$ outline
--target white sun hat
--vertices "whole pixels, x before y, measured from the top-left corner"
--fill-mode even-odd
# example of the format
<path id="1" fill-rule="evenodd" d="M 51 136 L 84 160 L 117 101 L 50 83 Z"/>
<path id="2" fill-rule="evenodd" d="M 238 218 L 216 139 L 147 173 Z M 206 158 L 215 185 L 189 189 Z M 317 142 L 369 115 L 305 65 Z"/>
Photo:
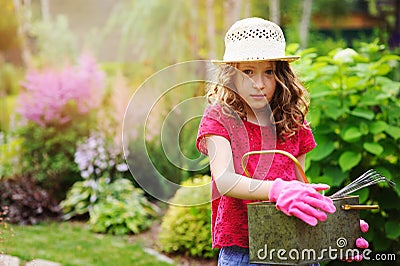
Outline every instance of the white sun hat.
<path id="1" fill-rule="evenodd" d="M 270 21 L 255 17 L 240 20 L 234 23 L 227 32 L 225 36 L 225 52 L 222 61 L 216 60 L 213 62 L 222 63 L 230 63 L 252 61 L 286 61 L 291 62 L 301 58 L 298 56 L 285 56 L 285 52 L 286 44 L 284 35 L 280 27 L 276 24 Z"/>

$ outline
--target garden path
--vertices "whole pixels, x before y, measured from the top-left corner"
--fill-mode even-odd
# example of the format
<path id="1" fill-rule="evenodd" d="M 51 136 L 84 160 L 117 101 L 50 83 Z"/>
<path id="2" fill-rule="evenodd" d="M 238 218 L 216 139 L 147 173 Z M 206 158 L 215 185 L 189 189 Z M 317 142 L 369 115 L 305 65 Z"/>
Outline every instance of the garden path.
<path id="1" fill-rule="evenodd" d="M 0 266 L 20 266 L 20 259 L 17 257 L 12 256 L 3 254 L 1 254 L 0 257 Z M 61 264 L 54 262 L 46 260 L 39 259 L 35 259 L 24 264 L 24 266 L 61 266 Z"/>

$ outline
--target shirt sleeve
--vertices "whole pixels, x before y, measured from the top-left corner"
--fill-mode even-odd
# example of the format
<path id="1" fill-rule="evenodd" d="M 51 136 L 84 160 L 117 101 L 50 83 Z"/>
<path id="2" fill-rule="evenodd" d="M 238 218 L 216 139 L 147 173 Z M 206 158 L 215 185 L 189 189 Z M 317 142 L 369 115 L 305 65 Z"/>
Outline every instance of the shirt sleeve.
<path id="1" fill-rule="evenodd" d="M 299 138 L 300 142 L 299 151 L 299 155 L 305 154 L 309 152 L 316 147 L 317 144 L 316 143 L 311 129 L 306 120 L 305 123 L 305 127 L 302 127 L 299 132 Z"/>
<path id="2" fill-rule="evenodd" d="M 208 110 L 207 108 L 202 118 L 199 126 L 198 133 L 196 141 L 196 146 L 198 150 L 202 153 L 208 156 L 208 152 L 206 144 L 206 140 L 205 138 L 209 135 L 216 135 L 221 136 L 225 138 L 229 141 L 230 141 L 230 137 L 228 131 L 221 122 L 216 119 L 211 117 L 209 108 Z"/>

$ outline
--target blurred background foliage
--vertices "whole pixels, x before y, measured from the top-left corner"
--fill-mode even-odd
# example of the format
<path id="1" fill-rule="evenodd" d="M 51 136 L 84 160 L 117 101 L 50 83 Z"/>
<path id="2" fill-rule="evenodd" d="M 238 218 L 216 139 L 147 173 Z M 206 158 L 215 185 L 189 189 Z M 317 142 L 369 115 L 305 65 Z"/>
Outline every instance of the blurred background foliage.
<path id="1" fill-rule="evenodd" d="M 180 0 L 172 1 L 150 0 L 96 0 L 78 1 L 48 0 L 2 0 L 0 6 L 0 188 L 10 193 L 1 193 L 0 204 L 12 206 L 13 223 L 34 223 L 50 218 L 85 219 L 94 231 L 114 233 L 137 233 L 150 227 L 159 209 L 154 206 L 155 199 L 125 184 L 126 180 L 138 187 L 131 175 L 124 167 L 121 137 L 124 114 L 130 98 L 146 79 L 158 71 L 173 64 L 189 60 L 222 58 L 224 33 L 231 24 L 239 18 L 254 16 L 270 19 L 283 26 L 288 45 L 288 53 L 301 55 L 302 59 L 292 65 L 311 92 L 310 120 L 318 146 L 307 158 L 307 174 L 312 181 L 330 184 L 332 192 L 345 185 L 369 168 L 374 168 L 399 185 L 393 190 L 383 184 L 359 191 L 361 203 L 381 205 L 381 211 L 360 213 L 370 224 L 370 232 L 365 235 L 375 252 L 400 252 L 399 172 L 400 114 L 399 87 L 400 1 L 394 0 L 271 0 L 267 1 L 217 0 Z M 206 161 L 201 161 L 202 168 L 197 171 L 185 171 L 168 161 L 162 146 L 159 125 L 180 100 L 202 95 L 203 86 L 184 92 L 166 96 L 152 114 L 152 135 L 143 136 L 132 131 L 129 146 L 134 152 L 138 142 L 145 141 L 147 149 L 157 170 L 175 183 L 188 182 L 195 176 L 209 174 Z M 174 234 L 161 236 L 165 241 L 164 251 L 211 257 L 208 245 L 191 245 L 206 239 L 186 238 Z M 192 120 L 183 127 L 184 116 L 179 117 L 179 111 L 171 128 L 180 127 L 179 142 L 183 156 L 193 159 L 200 156 L 194 145 L 199 119 Z M 187 214 L 188 219 L 196 218 L 199 224 L 209 227 L 199 216 L 208 219 L 209 211 L 193 207 Z M 38 119 L 33 119 L 29 110 L 37 111 L 41 105 L 45 107 L 39 121 L 45 121 L 57 112 L 67 120 L 57 119 L 48 123 L 37 123 Z M 39 192 L 42 196 L 35 201 L 23 200 L 13 202 L 11 195 L 17 194 L 24 198 L 32 198 Z M 175 236 L 191 243 L 182 242 L 180 247 L 172 246 Z M 44 202 L 51 198 L 61 206 L 63 217 L 57 207 Z M 174 218 L 167 214 L 164 226 L 175 224 Z M 92 62 L 82 67 L 81 56 L 92 58 Z M 93 102 L 85 112 L 80 112 L 79 105 Z M 83 155 L 78 152 L 85 143 L 91 147 Z M 95 82 L 89 78 L 93 74 L 102 76 L 101 82 Z M 141 176 L 146 177 L 148 170 L 144 167 L 137 170 Z M 131 153 L 130 157 L 141 165 L 141 158 Z M 104 141 L 92 140 L 98 133 Z M 78 162 L 86 157 L 86 167 Z M 166 130 L 166 134 L 175 134 L 174 130 Z M 197 70 L 188 69 L 188 76 Z M 68 88 L 79 93 L 71 95 Z M 31 105 L 23 97 L 32 99 Z M 59 103 L 65 101 L 61 107 L 52 103 Z M 208 233 L 200 231 L 203 238 Z"/>

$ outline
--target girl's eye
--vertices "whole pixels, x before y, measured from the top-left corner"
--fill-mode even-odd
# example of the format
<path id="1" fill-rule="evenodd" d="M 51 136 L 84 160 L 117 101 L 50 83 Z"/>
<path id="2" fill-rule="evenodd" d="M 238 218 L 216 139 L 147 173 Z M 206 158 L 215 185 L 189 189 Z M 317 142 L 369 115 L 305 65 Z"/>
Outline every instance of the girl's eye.
<path id="1" fill-rule="evenodd" d="M 249 69 L 241 71 L 247 75 L 250 75 L 254 72 L 252 70 Z"/>
<path id="2" fill-rule="evenodd" d="M 268 75 L 272 75 L 273 74 L 273 70 L 267 70 L 264 72 Z"/>

